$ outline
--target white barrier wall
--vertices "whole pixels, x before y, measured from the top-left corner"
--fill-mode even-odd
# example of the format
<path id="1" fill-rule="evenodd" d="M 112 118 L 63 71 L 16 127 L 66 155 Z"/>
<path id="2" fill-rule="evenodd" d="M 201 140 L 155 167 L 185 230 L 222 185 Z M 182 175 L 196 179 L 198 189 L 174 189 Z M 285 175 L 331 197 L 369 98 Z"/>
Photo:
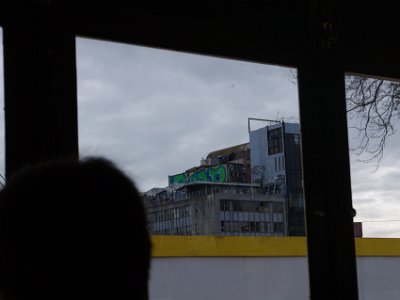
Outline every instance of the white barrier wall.
<path id="1" fill-rule="evenodd" d="M 152 262 L 150 285 L 150 300 L 221 300 L 225 299 L 234 300 L 241 300 L 245 299 L 254 300 L 262 299 L 287 300 L 291 299 L 302 300 L 308 300 L 309 293 L 308 284 L 307 257 L 168 257 L 164 258 L 156 257 Z M 400 256 L 391 257 L 358 257 L 359 295 L 361 300 L 373 300 L 400 299 Z"/>

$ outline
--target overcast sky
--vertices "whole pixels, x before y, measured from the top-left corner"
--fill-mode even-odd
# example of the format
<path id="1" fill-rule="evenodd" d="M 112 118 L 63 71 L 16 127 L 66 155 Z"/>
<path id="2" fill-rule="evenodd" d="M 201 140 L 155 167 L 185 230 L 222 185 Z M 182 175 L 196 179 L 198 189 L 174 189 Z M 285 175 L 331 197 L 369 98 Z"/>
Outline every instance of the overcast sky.
<path id="1" fill-rule="evenodd" d="M 104 155 L 116 161 L 120 167 L 133 177 L 142 191 L 167 185 L 167 176 L 181 172 L 196 165 L 208 152 L 248 141 L 247 118 L 252 117 L 271 119 L 290 118 L 298 119 L 298 100 L 297 85 L 293 84 L 289 69 L 275 66 L 203 56 L 122 44 L 84 39 L 77 39 L 80 149 L 82 155 Z M 364 232 L 366 236 L 385 236 L 400 237 L 400 222 L 391 220 L 400 220 L 400 193 L 397 182 L 400 177 L 399 138 L 392 137 L 377 171 L 375 163 L 357 163 L 355 155 L 351 155 L 352 185 L 354 206 L 357 211 L 356 221 L 364 221 Z M 358 142 L 350 138 L 351 145 Z"/>
<path id="2" fill-rule="evenodd" d="M 351 167 L 353 200 L 353 205 L 357 211 L 357 215 L 354 221 L 363 221 L 363 225 L 365 236 L 376 237 L 395 237 L 400 238 L 400 143 L 399 134 L 397 133 L 390 137 L 382 159 L 376 168 L 378 162 L 371 163 L 357 162 L 358 157 L 351 152 Z M 350 144 L 356 145 L 357 139 L 350 137 Z M 400 121 L 395 121 L 395 128 L 400 129 Z"/>
<path id="3" fill-rule="evenodd" d="M 179 173 L 199 164 L 201 158 L 209 152 L 226 147 L 248 142 L 247 121 L 248 117 L 272 119 L 298 119 L 298 100 L 297 85 L 293 83 L 289 69 L 280 67 L 176 52 L 129 45 L 77 38 L 77 61 L 80 153 L 82 157 L 100 155 L 110 158 L 135 181 L 142 192 L 154 187 L 165 187 L 168 183 L 168 176 Z M 357 163 L 353 154 L 351 163 L 353 200 L 357 213 L 356 221 L 363 221 L 364 235 L 374 237 L 400 237 L 400 222 L 391 220 L 400 220 L 400 191 L 398 182 L 400 177 L 400 138 L 392 137 L 377 171 L 374 164 Z M 0 128 L 0 141 L 4 145 L 4 130 Z M 1 174 L 4 174 L 4 159 L 0 163 Z M 1 80 L 0 94 L 3 98 L 3 80 Z M 0 70 L 1 75 L 3 66 L 1 59 Z M 0 154 L 4 158 L 4 146 Z M 255 127 L 263 124 L 251 123 Z"/>
<path id="4" fill-rule="evenodd" d="M 288 69 L 237 61 L 120 44 L 82 39 L 78 39 L 77 46 L 78 70 L 79 139 L 81 155 L 101 154 L 107 156 L 114 160 L 133 177 L 142 191 L 155 187 L 165 187 L 168 183 L 168 175 L 180 173 L 200 163 L 200 159 L 212 151 L 226 147 L 249 142 L 247 123 L 248 117 L 266 118 L 272 119 L 284 117 L 298 118 L 297 86 L 289 81 L 290 77 Z M 263 125 L 255 122 L 254 126 Z"/>

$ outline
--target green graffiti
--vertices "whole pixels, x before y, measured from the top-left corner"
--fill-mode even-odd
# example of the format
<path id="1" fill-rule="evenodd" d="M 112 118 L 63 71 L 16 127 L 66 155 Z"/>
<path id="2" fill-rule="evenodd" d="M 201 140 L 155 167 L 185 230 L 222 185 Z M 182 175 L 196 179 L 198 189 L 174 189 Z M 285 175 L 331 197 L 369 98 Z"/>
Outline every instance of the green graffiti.
<path id="1" fill-rule="evenodd" d="M 215 182 L 226 182 L 226 170 L 225 166 L 218 166 L 220 167 L 213 168 L 209 168 L 207 169 L 208 177 L 211 179 L 208 181 Z"/>
<path id="2" fill-rule="evenodd" d="M 188 182 L 206 181 L 209 181 L 206 173 L 204 169 L 203 169 L 195 172 L 188 177 Z"/>
<path id="3" fill-rule="evenodd" d="M 225 165 L 221 165 L 219 166 L 200 169 L 194 172 L 190 173 L 183 173 L 171 176 L 169 176 L 169 184 L 179 184 L 191 182 L 227 182 L 227 170 Z"/>
<path id="4" fill-rule="evenodd" d="M 187 177 L 185 173 L 180 173 L 182 174 L 172 175 L 174 176 L 169 176 L 169 184 L 182 184 L 187 182 Z"/>

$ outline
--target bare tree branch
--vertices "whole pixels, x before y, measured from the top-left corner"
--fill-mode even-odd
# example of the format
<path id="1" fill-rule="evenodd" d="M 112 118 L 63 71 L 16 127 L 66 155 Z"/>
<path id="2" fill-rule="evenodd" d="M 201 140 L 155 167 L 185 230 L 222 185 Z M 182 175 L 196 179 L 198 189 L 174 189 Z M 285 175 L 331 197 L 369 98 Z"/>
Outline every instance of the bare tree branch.
<path id="1" fill-rule="evenodd" d="M 390 137 L 396 133 L 394 126 L 395 121 L 400 118 L 400 82 L 367 77 L 355 76 L 346 76 L 345 82 L 348 120 L 351 125 L 349 128 L 357 133 L 356 136 L 358 143 L 355 147 L 350 149 L 359 157 L 358 161 L 365 162 L 377 161 L 376 167 L 377 169 L 383 156 L 387 141 Z M 289 79 L 292 83 L 296 83 L 297 78 L 297 74 L 295 70 L 291 70 L 289 74 Z"/>
<path id="2" fill-rule="evenodd" d="M 347 109 L 349 121 L 355 125 L 350 128 L 357 130 L 358 145 L 352 149 L 360 158 L 359 161 L 368 162 L 377 160 L 377 167 L 382 159 L 388 138 L 396 132 L 393 125 L 395 118 L 400 118 L 400 82 L 387 81 L 387 80 L 355 76 L 346 76 L 346 91 Z M 366 158 L 361 156 L 366 154 Z"/>

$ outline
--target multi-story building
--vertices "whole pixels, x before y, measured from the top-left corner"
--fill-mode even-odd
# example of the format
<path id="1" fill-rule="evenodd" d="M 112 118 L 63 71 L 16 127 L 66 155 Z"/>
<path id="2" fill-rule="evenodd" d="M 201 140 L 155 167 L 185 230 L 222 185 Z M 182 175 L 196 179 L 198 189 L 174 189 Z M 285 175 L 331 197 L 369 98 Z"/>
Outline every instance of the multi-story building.
<path id="1" fill-rule="evenodd" d="M 274 121 L 267 126 L 250 132 L 251 181 L 253 183 L 259 184 L 265 193 L 276 195 L 280 195 L 286 199 L 285 203 L 287 214 L 287 221 L 288 235 L 293 236 L 301 236 L 305 235 L 304 205 L 304 200 L 302 186 L 302 178 L 300 140 L 300 127 L 298 123 L 290 123 Z"/>
<path id="2" fill-rule="evenodd" d="M 152 196 L 147 195 L 146 204 L 148 213 L 149 229 L 152 234 L 177 235 L 229 235 L 262 236 L 282 236 L 287 234 L 285 218 L 284 198 L 277 195 L 263 195 L 258 185 L 246 183 L 198 182 L 187 183 L 163 190 Z"/>
<path id="3" fill-rule="evenodd" d="M 250 131 L 250 143 L 243 144 L 211 152 L 201 162 L 200 166 L 192 168 L 180 174 L 169 176 L 169 186 L 163 189 L 152 189 L 144 194 L 148 215 L 150 232 L 154 234 L 203 235 L 305 235 L 303 195 L 301 185 L 300 139 L 299 124 L 279 122 L 275 122 L 258 130 Z"/>

